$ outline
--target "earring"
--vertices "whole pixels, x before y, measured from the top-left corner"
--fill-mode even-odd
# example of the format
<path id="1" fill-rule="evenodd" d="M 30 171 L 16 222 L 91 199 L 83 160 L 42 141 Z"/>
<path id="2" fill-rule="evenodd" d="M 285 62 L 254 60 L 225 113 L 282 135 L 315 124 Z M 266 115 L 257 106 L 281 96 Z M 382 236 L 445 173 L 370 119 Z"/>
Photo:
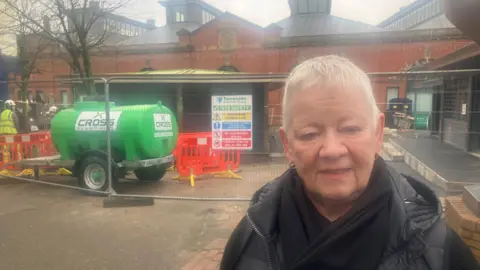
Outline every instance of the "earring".
<path id="1" fill-rule="evenodd" d="M 293 161 L 289 163 L 289 167 L 291 168 L 295 168 L 295 165 Z"/>

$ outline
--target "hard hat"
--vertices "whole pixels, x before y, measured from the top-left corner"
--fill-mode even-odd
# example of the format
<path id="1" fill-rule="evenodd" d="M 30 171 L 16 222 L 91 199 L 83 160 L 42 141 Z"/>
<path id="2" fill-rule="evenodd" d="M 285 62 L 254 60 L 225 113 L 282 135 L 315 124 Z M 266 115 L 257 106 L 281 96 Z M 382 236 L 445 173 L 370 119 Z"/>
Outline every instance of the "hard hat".
<path id="1" fill-rule="evenodd" d="M 12 100 L 7 100 L 6 102 L 5 100 L 5 105 L 14 106 L 15 106 L 15 102 Z"/>
<path id="2" fill-rule="evenodd" d="M 58 110 L 59 109 L 55 106 L 51 106 L 49 109 L 49 112 L 54 112 L 55 114 Z"/>

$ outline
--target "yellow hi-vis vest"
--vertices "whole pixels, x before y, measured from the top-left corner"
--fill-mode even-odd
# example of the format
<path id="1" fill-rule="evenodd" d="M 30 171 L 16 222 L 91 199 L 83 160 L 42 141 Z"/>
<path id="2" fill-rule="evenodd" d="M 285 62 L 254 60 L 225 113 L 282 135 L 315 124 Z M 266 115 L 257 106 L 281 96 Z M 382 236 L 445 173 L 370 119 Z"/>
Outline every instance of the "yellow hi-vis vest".
<path id="1" fill-rule="evenodd" d="M 9 109 L 5 109 L 0 115 L 0 134 L 16 134 L 18 133 L 15 127 L 14 121 L 13 118 L 13 111 Z"/>

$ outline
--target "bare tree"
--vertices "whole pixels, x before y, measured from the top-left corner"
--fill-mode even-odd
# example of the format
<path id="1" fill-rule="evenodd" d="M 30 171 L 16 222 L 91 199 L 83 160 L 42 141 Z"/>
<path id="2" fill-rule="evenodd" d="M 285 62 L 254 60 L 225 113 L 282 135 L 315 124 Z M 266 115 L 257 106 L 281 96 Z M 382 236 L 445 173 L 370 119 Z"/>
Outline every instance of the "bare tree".
<path id="1" fill-rule="evenodd" d="M 28 117 L 28 105 L 27 101 L 30 79 L 33 73 L 38 72 L 36 65 L 41 54 L 48 46 L 47 40 L 40 36 L 34 39 L 29 38 L 31 34 L 41 30 L 36 28 L 27 27 L 28 23 L 23 14 L 31 16 L 35 13 L 34 7 L 29 0 L 16 0 L 17 10 L 12 9 L 0 2 L 0 15 L 2 15 L 2 19 L 0 23 L 0 31 L 5 35 L 16 35 L 18 64 L 19 68 L 12 87 L 20 89 L 20 98 L 23 102 L 23 108 L 25 118 L 24 121 L 27 121 Z"/>
<path id="2" fill-rule="evenodd" d="M 87 92 L 92 95 L 96 95 L 95 85 L 92 76 L 93 74 L 91 64 L 91 51 L 96 48 L 104 44 L 109 32 L 106 21 L 107 19 L 106 15 L 114 12 L 121 7 L 125 6 L 130 0 L 122 0 L 110 1 L 104 0 L 98 1 L 80 0 L 0 0 L 0 4 L 4 5 L 6 9 L 6 14 L 12 12 L 22 18 L 23 26 L 30 32 L 28 36 L 34 36 L 41 40 L 45 40 L 47 44 L 58 46 L 58 56 L 65 60 L 75 74 L 77 74 L 82 81 Z M 29 6 L 33 8 L 34 12 L 25 12 L 20 2 L 28 1 Z"/>

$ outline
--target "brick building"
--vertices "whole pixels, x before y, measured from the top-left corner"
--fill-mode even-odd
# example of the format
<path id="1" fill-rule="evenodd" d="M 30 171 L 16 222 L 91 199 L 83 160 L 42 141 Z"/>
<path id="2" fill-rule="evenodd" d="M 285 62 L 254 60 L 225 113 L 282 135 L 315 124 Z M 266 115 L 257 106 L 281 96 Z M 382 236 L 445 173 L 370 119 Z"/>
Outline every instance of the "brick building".
<path id="1" fill-rule="evenodd" d="M 418 0 L 409 6 L 404 8 L 377 26 L 374 26 L 331 15 L 331 0 L 289 0 L 291 15 L 287 18 L 263 28 L 227 12 L 222 12 L 200 0 L 171 0 L 159 2 L 166 7 L 167 24 L 123 40 L 113 45 L 108 44 L 94 53 L 92 61 L 93 69 L 96 74 L 131 72 L 139 71 L 147 67 L 155 70 L 178 69 L 210 69 L 235 70 L 252 73 L 287 73 L 297 64 L 307 58 L 328 54 L 339 54 L 347 57 L 369 72 L 395 72 L 404 70 L 419 62 L 440 58 L 456 50 L 468 45 L 473 42 L 450 24 L 444 15 L 443 0 Z M 59 52 L 53 51 L 46 55 L 39 62 L 40 73 L 34 77 L 38 80 L 53 80 L 59 76 L 71 74 L 69 67 L 57 56 Z M 403 80 L 375 79 L 374 87 L 378 103 L 383 111 L 388 97 L 406 96 L 406 84 Z M 31 91 L 48 91 L 57 102 L 65 100 L 70 90 L 57 83 L 33 83 Z M 273 125 L 280 124 L 281 102 L 281 88 L 269 92 L 269 106 Z"/>

